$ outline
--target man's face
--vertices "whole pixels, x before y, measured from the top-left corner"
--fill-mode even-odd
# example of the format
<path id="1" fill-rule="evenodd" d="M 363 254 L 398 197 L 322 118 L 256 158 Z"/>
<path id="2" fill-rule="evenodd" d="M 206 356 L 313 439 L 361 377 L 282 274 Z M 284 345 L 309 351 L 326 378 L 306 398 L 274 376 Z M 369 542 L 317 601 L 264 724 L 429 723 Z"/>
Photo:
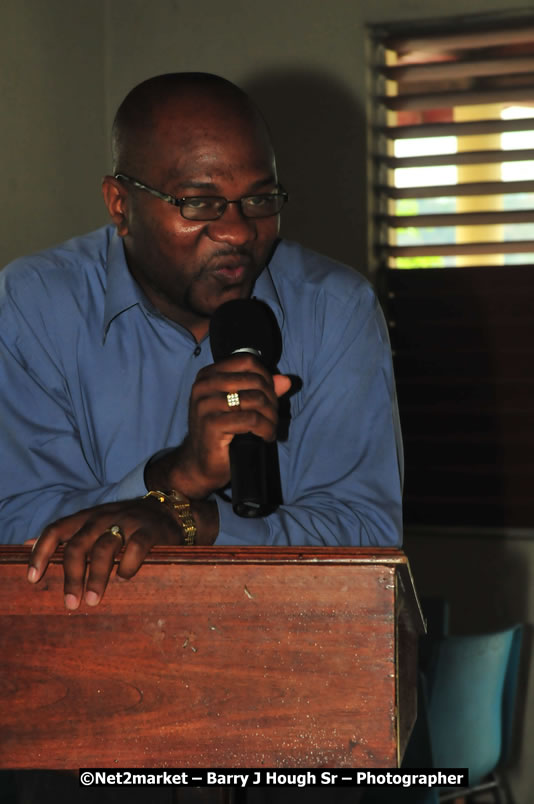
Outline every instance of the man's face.
<path id="1" fill-rule="evenodd" d="M 278 230 L 278 217 L 245 219 L 238 204 L 229 205 L 220 219 L 213 221 L 191 221 L 184 218 L 178 208 L 128 184 L 125 224 L 122 232 L 130 271 L 154 305 L 165 315 L 186 327 L 199 339 L 207 332 L 209 318 L 220 304 L 231 299 L 248 297 L 271 252 Z M 226 116 L 204 111 L 190 114 L 184 126 L 183 110 L 178 118 L 170 113 L 162 117 L 140 162 L 135 178 L 163 192 L 179 197 L 217 195 L 233 200 L 249 195 L 272 192 L 277 189 L 276 169 L 272 151 L 263 128 L 251 120 L 230 114 Z"/>

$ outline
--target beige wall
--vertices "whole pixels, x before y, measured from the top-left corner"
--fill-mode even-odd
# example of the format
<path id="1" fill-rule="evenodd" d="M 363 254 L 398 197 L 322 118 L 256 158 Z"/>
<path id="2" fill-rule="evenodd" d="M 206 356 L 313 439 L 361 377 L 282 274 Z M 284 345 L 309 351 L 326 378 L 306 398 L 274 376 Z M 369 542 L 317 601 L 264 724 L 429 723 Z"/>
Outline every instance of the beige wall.
<path id="1" fill-rule="evenodd" d="M 507 10 L 507 0 L 448 0 L 447 4 L 425 0 L 329 0 L 242 0 L 189 2 L 166 0 L 4 0 L 0 8 L 0 28 L 3 33 L 0 67 L 2 181 L 0 185 L 0 265 L 9 259 L 95 227 L 107 219 L 100 196 L 100 177 L 108 167 L 107 135 L 115 106 L 130 86 L 151 75 L 170 70 L 206 70 L 220 73 L 248 88 L 269 117 L 279 154 L 280 174 L 292 196 L 283 225 L 286 234 L 363 269 L 367 253 L 366 200 L 366 73 L 365 25 L 372 22 L 407 20 L 442 15 Z M 465 535 L 462 539 L 419 536 L 406 542 L 422 593 L 438 591 L 452 599 L 453 624 L 473 629 L 499 627 L 517 618 L 534 624 L 534 601 L 530 590 L 534 576 L 534 540 L 509 537 L 498 542 Z M 526 701 L 523 742 L 512 780 L 519 804 L 534 802 L 534 774 L 530 757 L 534 743 L 534 695 L 531 682 L 524 681 L 530 691 Z M 334 201 L 320 205 L 317 197 L 334 194 Z M 465 571 L 467 555 L 477 581 Z M 521 5 L 534 11 L 533 1 Z"/>
<path id="2" fill-rule="evenodd" d="M 1 175 L 0 190 L 0 266 L 14 257 L 54 243 L 61 239 L 97 226 L 105 219 L 100 201 L 99 178 L 104 164 L 106 144 L 104 111 L 105 42 L 103 34 L 103 14 L 98 12 L 100 1 L 70 2 L 62 0 L 3 0 L 0 6 L 0 25 L 2 44 L 0 51 L 0 103 L 2 124 L 0 128 Z"/>

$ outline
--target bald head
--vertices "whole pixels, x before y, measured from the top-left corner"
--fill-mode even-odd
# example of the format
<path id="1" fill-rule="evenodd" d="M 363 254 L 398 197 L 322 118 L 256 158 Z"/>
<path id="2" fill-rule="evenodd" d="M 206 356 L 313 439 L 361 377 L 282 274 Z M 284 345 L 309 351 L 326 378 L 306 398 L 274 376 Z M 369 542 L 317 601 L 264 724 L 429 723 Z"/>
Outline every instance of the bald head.
<path id="1" fill-rule="evenodd" d="M 260 112 L 243 90 L 224 78 L 209 73 L 170 73 L 151 78 L 134 87 L 119 106 L 112 128 L 112 150 L 113 172 L 136 173 L 145 165 L 151 151 L 161 143 L 155 143 L 162 130 L 167 138 L 173 127 L 177 135 L 186 138 L 194 133 L 218 133 L 212 130 L 229 122 L 252 127 L 270 144 L 268 129 Z"/>

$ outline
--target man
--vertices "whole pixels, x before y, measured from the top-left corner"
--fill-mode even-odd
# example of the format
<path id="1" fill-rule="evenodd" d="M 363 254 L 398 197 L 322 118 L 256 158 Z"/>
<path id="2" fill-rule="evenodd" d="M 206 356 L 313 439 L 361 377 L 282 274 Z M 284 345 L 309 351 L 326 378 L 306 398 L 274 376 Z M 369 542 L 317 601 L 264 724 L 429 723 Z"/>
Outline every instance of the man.
<path id="1" fill-rule="evenodd" d="M 354 271 L 278 238 L 279 213 L 286 198 L 277 176 L 274 155 L 265 123 L 244 92 L 220 77 L 202 74 L 172 74 L 152 78 L 133 89 L 120 106 L 113 127 L 113 173 L 103 179 L 103 194 L 113 225 L 38 255 L 17 261 L 0 273 L 2 454 L 1 534 L 5 542 L 36 540 L 27 577 L 39 581 L 56 546 L 64 543 L 65 605 L 71 609 L 101 601 L 117 554 L 125 547 L 116 573 L 124 579 L 133 577 L 153 544 L 399 545 L 401 525 L 401 449 L 389 346 L 383 318 L 369 284 Z M 277 436 L 279 397 L 291 397 L 288 436 L 278 444 L 283 505 L 267 517 L 251 520 L 236 516 L 227 497 L 230 475 L 228 447 L 235 434 L 251 432 L 271 443 Z M 283 353 L 274 378 L 252 355 L 236 355 L 214 364 L 207 335 L 211 316 L 223 302 L 254 296 L 270 304 L 282 331 Z"/>

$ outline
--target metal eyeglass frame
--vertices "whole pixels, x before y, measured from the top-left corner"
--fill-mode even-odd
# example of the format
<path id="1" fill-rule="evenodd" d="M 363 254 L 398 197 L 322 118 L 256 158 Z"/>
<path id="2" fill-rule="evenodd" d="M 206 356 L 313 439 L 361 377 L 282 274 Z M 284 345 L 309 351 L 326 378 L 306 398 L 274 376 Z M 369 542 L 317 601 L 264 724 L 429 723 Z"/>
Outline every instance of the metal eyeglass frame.
<path id="1" fill-rule="evenodd" d="M 247 195 L 235 200 L 229 200 L 221 196 L 194 196 L 178 198 L 170 194 L 164 193 L 146 184 L 135 178 L 122 173 L 115 173 L 114 178 L 119 181 L 125 181 L 131 184 L 137 188 L 143 190 L 164 201 L 179 208 L 182 216 L 187 220 L 207 221 L 221 218 L 229 204 L 239 204 L 242 214 L 248 218 L 261 218 L 272 217 L 279 214 L 289 197 L 287 192 L 280 186 L 276 193 L 256 194 Z M 189 217 L 184 214 L 183 207 L 185 204 L 200 200 L 218 201 L 222 202 L 220 210 L 216 215 L 205 218 L 201 217 Z M 274 198 L 281 199 L 279 208 L 274 212 L 260 215 L 256 214 L 250 215 L 245 209 L 243 202 L 249 199 L 272 199 Z"/>

